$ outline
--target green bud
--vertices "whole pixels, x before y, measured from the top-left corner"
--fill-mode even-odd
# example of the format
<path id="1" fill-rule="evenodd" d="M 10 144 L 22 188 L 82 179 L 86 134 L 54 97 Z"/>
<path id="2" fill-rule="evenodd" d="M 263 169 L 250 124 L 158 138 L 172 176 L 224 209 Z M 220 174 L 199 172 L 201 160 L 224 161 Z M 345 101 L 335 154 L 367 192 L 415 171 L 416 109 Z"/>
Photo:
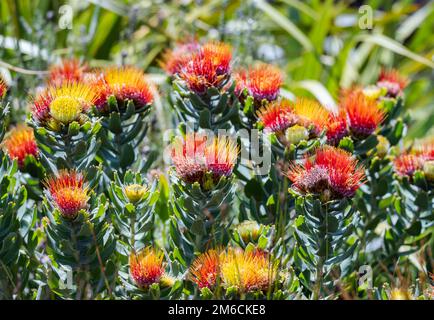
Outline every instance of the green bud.
<path id="1" fill-rule="evenodd" d="M 430 181 L 434 181 L 434 160 L 429 160 L 431 161 L 426 161 L 423 166 L 423 171 L 425 175 L 425 178 Z"/>
<path id="2" fill-rule="evenodd" d="M 298 125 L 294 125 L 286 130 L 286 138 L 289 144 L 297 144 L 303 140 L 307 140 L 309 136 L 309 132 L 308 131 L 305 127 Z"/>
<path id="3" fill-rule="evenodd" d="M 377 135 L 378 143 L 376 147 L 377 149 L 377 154 L 380 158 L 384 158 L 387 155 L 390 148 L 390 143 L 387 138 L 383 137 L 385 136 Z"/>

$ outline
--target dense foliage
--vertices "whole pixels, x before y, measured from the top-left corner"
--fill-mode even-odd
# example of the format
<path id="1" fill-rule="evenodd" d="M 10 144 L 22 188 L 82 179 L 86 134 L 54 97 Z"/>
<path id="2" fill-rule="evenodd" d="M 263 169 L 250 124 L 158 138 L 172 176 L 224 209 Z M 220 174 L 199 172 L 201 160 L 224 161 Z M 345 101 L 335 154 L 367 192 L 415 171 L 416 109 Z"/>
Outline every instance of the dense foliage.
<path id="1" fill-rule="evenodd" d="M 39 0 L 0 2 L 0 45 L 0 299 L 433 299 L 434 161 L 433 103 L 432 78 L 432 30 L 434 23 L 434 3 L 366 2 L 375 12 L 372 29 L 363 30 L 357 6 L 335 1 L 206 1 L 200 5 L 188 0 L 177 6 L 177 1 L 102 1 L 78 4 Z M 72 29 L 64 28 L 65 10 L 73 10 Z"/>

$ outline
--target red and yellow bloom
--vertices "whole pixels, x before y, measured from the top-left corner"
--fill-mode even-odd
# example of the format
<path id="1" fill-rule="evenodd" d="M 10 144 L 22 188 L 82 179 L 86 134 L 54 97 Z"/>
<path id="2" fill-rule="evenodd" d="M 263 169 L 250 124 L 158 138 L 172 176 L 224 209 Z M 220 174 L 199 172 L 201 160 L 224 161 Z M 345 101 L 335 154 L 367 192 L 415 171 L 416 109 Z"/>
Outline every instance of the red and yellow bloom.
<path id="1" fill-rule="evenodd" d="M 212 289 L 221 284 L 223 288 L 236 288 L 240 293 L 244 293 L 260 291 L 265 292 L 275 280 L 277 273 L 277 266 L 271 262 L 268 254 L 260 251 L 246 251 L 240 248 L 229 248 L 223 251 L 210 250 L 198 257 L 193 263 L 190 269 L 190 277 L 193 282 L 197 284 L 199 288 L 207 288 Z"/>
<path id="2" fill-rule="evenodd" d="M 33 129 L 23 124 L 21 124 L 11 130 L 6 138 L 3 143 L 3 147 L 6 153 L 10 159 L 16 159 L 20 167 L 22 167 L 27 156 L 32 156 L 37 157 L 38 153 L 38 150 L 34 134 Z"/>
<path id="3" fill-rule="evenodd" d="M 387 91 L 387 95 L 391 97 L 396 97 L 402 94 L 402 92 L 408 84 L 408 79 L 400 75 L 397 70 L 392 69 L 390 70 L 382 69 L 377 82 L 377 86 L 381 88 L 385 88 Z"/>
<path id="4" fill-rule="evenodd" d="M 211 249 L 197 257 L 192 264 L 189 271 L 190 275 L 190 280 L 197 284 L 200 290 L 205 287 L 211 289 L 215 287 L 217 283 L 219 277 L 220 269 L 220 251 L 215 250 Z"/>
<path id="5" fill-rule="evenodd" d="M 327 130 L 326 132 L 327 138 L 327 142 L 332 145 L 338 145 L 341 139 L 345 137 L 348 133 L 347 114 L 343 111 L 341 111 L 337 114 L 330 114 L 326 125 Z"/>
<path id="6" fill-rule="evenodd" d="M 205 188 L 208 183 L 217 183 L 223 177 L 229 177 L 232 173 L 234 167 L 238 156 L 238 147 L 233 141 L 226 137 L 214 137 L 209 139 L 205 136 L 197 134 L 189 134 L 183 139 L 176 139 L 173 144 L 172 155 L 177 175 L 184 181 L 191 184 L 197 182 Z"/>
<path id="7" fill-rule="evenodd" d="M 279 101 L 274 101 L 260 108 L 257 112 L 258 120 L 263 126 L 265 130 L 269 132 L 280 133 L 284 133 L 286 129 L 296 124 L 297 124 L 298 118 L 292 110 L 290 102 L 287 100 L 281 100 Z"/>
<path id="8" fill-rule="evenodd" d="M 80 173 L 76 171 L 61 170 L 57 176 L 50 177 L 46 182 L 48 192 L 54 204 L 60 212 L 63 217 L 67 219 L 74 219 L 78 214 L 80 210 L 84 210 L 88 208 L 89 192 L 88 187 L 85 183 L 84 176 Z"/>
<path id="9" fill-rule="evenodd" d="M 329 146 L 325 146 L 317 150 L 313 158 L 306 158 L 302 164 L 292 164 L 287 174 L 288 178 L 293 182 L 293 189 L 303 194 L 310 194 L 319 195 L 321 199 L 326 201 L 348 197 L 352 197 L 363 182 L 365 176 L 363 168 L 358 165 L 358 161 L 349 153 L 343 150 Z"/>
<path id="10" fill-rule="evenodd" d="M 2 99 L 5 95 L 7 91 L 7 86 L 4 80 L 1 76 L 0 74 L 0 99 Z"/>
<path id="11" fill-rule="evenodd" d="M 99 97 L 94 105 L 100 110 L 105 110 L 107 104 L 107 100 L 110 96 L 114 96 L 120 106 L 125 106 L 127 101 L 130 100 L 134 102 L 136 109 L 152 104 L 153 100 L 153 96 L 150 84 L 147 80 L 143 71 L 134 67 L 129 66 L 125 67 L 114 67 L 104 70 L 100 75 L 95 77 L 93 85 L 99 94 Z"/>
<path id="12" fill-rule="evenodd" d="M 205 94 L 208 88 L 214 87 L 220 89 L 226 84 L 230 74 L 232 54 L 231 51 L 231 47 L 227 44 L 219 42 L 209 42 L 200 47 L 198 51 L 193 53 L 190 59 L 186 65 L 182 67 L 179 73 L 180 78 L 185 81 L 189 89 L 197 94 L 201 95 Z"/>
<path id="13" fill-rule="evenodd" d="M 329 112 L 328 110 L 315 100 L 304 98 L 298 98 L 293 105 L 293 109 L 295 114 L 298 118 L 298 123 L 306 128 L 310 128 L 313 134 L 318 135 L 325 129 L 328 122 Z"/>
<path id="14" fill-rule="evenodd" d="M 365 138 L 374 132 L 385 117 L 385 113 L 378 105 L 377 101 L 364 95 L 363 91 L 357 88 L 355 89 L 345 91 L 340 102 L 343 109 L 347 112 L 349 124 L 349 128 L 352 134 L 357 138 Z"/>
<path id="15" fill-rule="evenodd" d="M 270 64 L 260 63 L 247 70 L 240 70 L 233 76 L 236 84 L 235 92 L 242 100 L 244 91 L 247 90 L 247 94 L 253 97 L 256 103 L 259 104 L 264 100 L 269 101 L 274 101 L 278 97 L 283 80 L 282 72 L 276 67 Z"/>
<path id="16" fill-rule="evenodd" d="M 150 247 L 146 247 L 137 253 L 133 252 L 130 256 L 129 260 L 130 268 L 130 273 L 132 278 L 138 287 L 143 288 L 147 288 L 151 285 L 155 283 L 159 283 L 164 275 L 165 271 L 165 265 L 163 261 L 164 256 L 163 252 L 159 251 Z"/>
<path id="17" fill-rule="evenodd" d="M 180 44 L 173 49 L 166 50 L 163 54 L 163 59 L 160 61 L 160 65 L 165 72 L 169 75 L 172 76 L 180 73 L 182 69 L 188 64 L 192 57 L 192 55 L 200 49 L 200 45 L 196 42 L 189 42 L 187 43 Z"/>
<path id="18" fill-rule="evenodd" d="M 98 96 L 91 86 L 81 82 L 72 82 L 64 84 L 60 86 L 51 86 L 44 90 L 34 99 L 31 109 L 33 118 L 39 123 L 44 124 L 48 124 L 52 121 L 66 125 L 74 121 L 80 121 L 83 114 L 86 114 L 94 104 Z"/>
<path id="19" fill-rule="evenodd" d="M 83 64 L 77 59 L 64 59 L 60 64 L 51 66 L 49 70 L 49 76 L 48 81 L 49 85 L 60 86 L 66 83 L 77 82 L 83 81 L 85 73 L 87 66 Z"/>

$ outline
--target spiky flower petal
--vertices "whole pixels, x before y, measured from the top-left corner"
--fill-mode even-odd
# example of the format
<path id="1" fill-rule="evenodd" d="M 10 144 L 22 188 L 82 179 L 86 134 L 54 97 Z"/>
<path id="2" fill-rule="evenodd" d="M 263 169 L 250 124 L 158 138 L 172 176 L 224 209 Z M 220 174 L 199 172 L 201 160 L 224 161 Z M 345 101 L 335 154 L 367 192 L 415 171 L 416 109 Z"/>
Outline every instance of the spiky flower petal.
<path id="1" fill-rule="evenodd" d="M 272 102 L 262 107 L 257 111 L 258 121 L 263 125 L 265 130 L 269 132 L 284 132 L 288 128 L 296 124 L 297 123 L 297 119 L 296 115 L 292 111 L 291 106 L 289 101 L 285 100 Z"/>
<path id="2" fill-rule="evenodd" d="M 102 111 L 106 110 L 108 96 L 109 97 L 114 95 L 119 105 L 124 106 L 128 100 L 133 101 L 137 110 L 153 103 L 153 95 L 151 89 L 150 84 L 147 80 L 145 75 L 142 70 L 131 66 L 127 66 L 125 67 L 112 67 L 105 70 L 99 75 L 101 76 L 95 78 L 94 86 L 99 93 L 100 97 L 95 103 L 97 108 Z"/>
<path id="3" fill-rule="evenodd" d="M 236 84 L 235 92 L 240 97 L 246 88 L 248 95 L 252 96 L 257 103 L 259 103 L 263 100 L 271 101 L 276 100 L 279 94 L 281 86 L 283 82 L 283 77 L 281 71 L 276 67 L 270 64 L 260 63 L 247 70 L 239 70 L 234 76 Z"/>
<path id="4" fill-rule="evenodd" d="M 329 115 L 329 111 L 324 107 L 320 104 L 314 100 L 309 99 L 305 98 L 298 98 L 293 105 L 293 109 L 295 114 L 297 115 L 299 124 L 307 128 L 311 127 L 314 134 L 319 135 L 326 127 L 328 120 Z"/>
<path id="5" fill-rule="evenodd" d="M 190 268 L 190 279 L 199 286 L 199 290 L 205 287 L 210 289 L 214 288 L 217 283 L 220 271 L 220 251 L 211 249 L 197 257 L 192 264 Z"/>
<path id="6" fill-rule="evenodd" d="M 173 50 L 169 49 L 164 52 L 162 62 L 161 60 L 160 65 L 165 72 L 169 75 L 173 76 L 174 75 L 179 74 L 183 67 L 184 67 L 188 64 L 192 57 L 193 53 L 199 51 L 200 45 L 196 42 L 188 42 L 176 46 Z"/>
<path id="7" fill-rule="evenodd" d="M 365 177 L 363 168 L 359 166 L 357 160 L 349 153 L 343 150 L 329 146 L 324 146 L 316 151 L 313 159 L 306 158 L 302 164 L 292 164 L 287 174 L 289 179 L 293 182 L 293 189 L 303 194 L 310 194 L 319 195 L 321 199 L 325 201 L 353 196 L 362 183 Z"/>
<path id="8" fill-rule="evenodd" d="M 160 281 L 165 272 L 165 266 L 163 260 L 164 256 L 163 252 L 154 249 L 150 247 L 146 247 L 136 254 L 135 252 L 132 252 L 129 259 L 130 269 L 130 273 L 132 278 L 138 287 L 143 288 L 147 288 L 151 285 Z"/>
<path id="9" fill-rule="evenodd" d="M 342 108 L 347 112 L 350 130 L 353 135 L 358 138 L 365 138 L 374 132 L 378 126 L 383 120 L 385 116 L 384 111 L 380 108 L 375 100 L 364 95 L 362 90 L 356 88 L 344 92 L 340 103 Z"/>
<path id="10" fill-rule="evenodd" d="M 36 157 L 38 154 L 38 150 L 34 134 L 33 129 L 23 124 L 21 124 L 11 130 L 6 138 L 3 142 L 3 147 L 6 153 L 10 159 L 16 159 L 20 167 L 22 167 L 27 156 L 32 156 Z"/>
<path id="11" fill-rule="evenodd" d="M 225 85 L 229 77 L 231 60 L 232 58 L 231 47 L 227 44 L 219 42 L 209 42 L 201 46 L 198 51 L 193 53 L 189 62 L 180 70 L 179 74 L 180 78 L 184 80 L 189 88 L 191 90 L 197 94 L 201 95 L 205 94 L 208 88 L 214 87 L 220 89 Z"/>
<path id="12" fill-rule="evenodd" d="M 2 99 L 5 95 L 7 91 L 7 86 L 4 80 L 0 74 L 0 99 Z"/>
<path id="13" fill-rule="evenodd" d="M 381 88 L 385 88 L 387 91 L 387 95 L 391 97 L 396 97 L 402 94 L 402 90 L 406 87 L 408 83 L 408 79 L 400 75 L 398 71 L 393 69 L 390 70 L 382 69 L 380 73 L 378 81 L 377 86 Z"/>
<path id="14" fill-rule="evenodd" d="M 52 119 L 58 122 L 66 125 L 74 121 L 78 121 L 80 119 L 81 115 L 87 113 L 96 100 L 98 96 L 91 86 L 80 82 L 72 82 L 64 84 L 60 86 L 51 86 L 44 90 L 35 98 L 31 109 L 33 118 L 39 123 L 44 124 L 48 123 Z"/>
<path id="15" fill-rule="evenodd" d="M 64 59 L 60 64 L 51 66 L 49 72 L 49 77 L 48 81 L 49 85 L 61 86 L 63 84 L 73 82 L 79 82 L 83 80 L 85 71 L 87 67 L 86 65 L 81 63 L 78 59 Z"/>
<path id="16" fill-rule="evenodd" d="M 270 261 L 269 257 L 265 252 L 255 251 L 245 251 L 241 249 L 235 249 L 229 248 L 226 253 L 222 258 L 221 267 L 221 277 L 224 287 L 236 287 L 241 292 L 245 292 L 266 291 L 273 282 L 276 276 L 277 270 Z"/>
<path id="17" fill-rule="evenodd" d="M 238 147 L 232 140 L 227 137 L 214 137 L 209 139 L 205 136 L 197 134 L 189 134 L 183 139 L 176 139 L 173 144 L 172 157 L 175 167 L 177 175 L 184 181 L 191 184 L 197 182 L 204 188 L 208 178 L 211 179 L 213 183 L 217 183 L 221 177 L 228 177 L 231 175 L 238 156 Z"/>
<path id="18" fill-rule="evenodd" d="M 245 251 L 239 248 L 229 248 L 223 251 L 210 250 L 200 256 L 194 261 L 190 270 L 191 280 L 201 288 L 207 287 L 211 289 L 220 284 L 225 288 L 236 288 L 240 293 L 244 293 L 260 291 L 265 292 L 275 280 L 277 273 L 277 266 L 270 261 L 269 255 L 261 251 Z"/>
<path id="19" fill-rule="evenodd" d="M 327 137 L 327 142 L 332 145 L 338 145 L 341 139 L 347 135 L 348 133 L 347 116 L 345 112 L 342 111 L 337 114 L 330 114 L 328 120 L 326 127 L 327 129 L 326 133 Z"/>
<path id="20" fill-rule="evenodd" d="M 88 192 L 88 186 L 85 184 L 84 177 L 80 172 L 75 171 L 61 170 L 57 176 L 50 177 L 45 183 L 49 194 L 54 204 L 58 209 L 63 217 L 67 219 L 74 219 L 78 214 L 80 210 L 84 210 L 88 207 L 87 203 L 89 199 Z"/>

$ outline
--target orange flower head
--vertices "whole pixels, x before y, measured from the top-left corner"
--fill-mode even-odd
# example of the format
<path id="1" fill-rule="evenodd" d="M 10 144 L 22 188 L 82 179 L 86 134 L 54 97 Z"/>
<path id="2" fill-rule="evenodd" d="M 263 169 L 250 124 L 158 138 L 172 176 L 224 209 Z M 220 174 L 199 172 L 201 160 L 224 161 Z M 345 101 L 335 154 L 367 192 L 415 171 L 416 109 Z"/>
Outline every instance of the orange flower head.
<path id="1" fill-rule="evenodd" d="M 412 154 L 404 153 L 394 158 L 394 168 L 396 173 L 400 176 L 405 176 L 412 177 L 415 171 L 422 170 L 424 164 L 426 160 L 423 155 L 419 154 Z"/>
<path id="2" fill-rule="evenodd" d="M 7 91 L 7 86 L 4 80 L 0 74 L 0 99 L 2 99 L 5 95 Z"/>
<path id="3" fill-rule="evenodd" d="M 49 85 L 61 86 L 63 84 L 73 82 L 81 82 L 84 78 L 84 73 L 87 68 L 86 64 L 82 64 L 78 59 L 67 59 L 62 61 L 59 65 L 54 65 L 50 67 L 49 73 L 49 77 L 48 81 Z"/>
<path id="4" fill-rule="evenodd" d="M 191 90 L 197 94 L 201 95 L 205 94 L 208 88 L 214 87 L 220 89 L 225 85 L 229 77 L 232 56 L 231 47 L 227 44 L 219 42 L 209 42 L 201 46 L 198 51 L 193 53 L 188 63 L 181 69 L 179 74 L 180 78 L 184 80 L 189 88 Z"/>
<path id="5" fill-rule="evenodd" d="M 103 111 L 105 110 L 108 97 L 114 95 L 120 105 L 125 105 L 126 101 L 131 100 L 134 102 L 136 109 L 142 108 L 153 103 L 153 96 L 150 85 L 146 79 L 145 74 L 139 68 L 128 66 L 126 67 L 112 67 L 105 70 L 100 77 L 95 77 L 93 85 L 99 93 L 99 98 L 95 103 L 97 108 Z"/>
<path id="6" fill-rule="evenodd" d="M 239 248 L 235 249 L 229 248 L 225 254 L 221 258 L 221 276 L 222 282 L 225 287 L 236 287 L 241 292 L 245 293 L 259 291 L 266 291 L 271 286 L 275 279 L 277 274 L 277 270 L 276 266 L 272 264 L 267 254 L 259 251 L 245 251 Z"/>
<path id="7" fill-rule="evenodd" d="M 378 105 L 375 99 L 369 98 L 364 95 L 362 90 L 358 88 L 344 92 L 341 101 L 342 108 L 346 110 L 348 116 L 350 132 L 357 138 L 365 138 L 374 132 L 378 126 L 383 120 L 385 116 L 384 112 Z"/>
<path id="8" fill-rule="evenodd" d="M 326 133 L 327 135 L 327 142 L 332 145 L 338 145 L 341 139 L 347 135 L 348 133 L 347 116 L 345 112 L 342 111 L 337 114 L 330 113 L 326 127 L 327 129 Z"/>
<path id="9" fill-rule="evenodd" d="M 81 173 L 75 171 L 61 170 L 58 175 L 47 179 L 45 183 L 51 198 L 63 217 L 67 219 L 73 219 L 78 215 L 79 211 L 87 209 L 88 205 L 87 203 L 89 199 L 88 192 L 88 188 L 85 184 L 84 177 Z"/>
<path id="10" fill-rule="evenodd" d="M 33 129 L 23 124 L 21 124 L 11 130 L 6 138 L 3 143 L 3 147 L 6 153 L 10 159 L 16 159 L 18 162 L 18 166 L 22 167 L 27 156 L 32 156 L 37 157 L 38 153 L 38 149 L 34 135 Z"/>
<path id="11" fill-rule="evenodd" d="M 143 288 L 147 288 L 154 283 L 158 283 L 163 276 L 165 272 L 165 266 L 163 260 L 164 256 L 163 252 L 154 249 L 150 247 L 146 247 L 137 254 L 133 252 L 130 256 L 129 260 L 130 268 L 130 273 L 132 278 L 138 287 Z"/>
<path id="12" fill-rule="evenodd" d="M 276 100 L 279 94 L 281 86 L 283 82 L 283 77 L 281 71 L 276 67 L 269 64 L 261 63 L 248 70 L 241 70 L 234 75 L 236 85 L 235 92 L 240 97 L 246 88 L 248 95 L 252 96 L 257 103 L 259 103 L 264 100 L 271 101 Z"/>
<path id="13" fill-rule="evenodd" d="M 402 94 L 402 92 L 408 83 L 408 79 L 400 75 L 398 71 L 393 69 L 389 70 L 382 69 L 380 73 L 379 78 L 377 82 L 377 86 L 383 88 L 387 89 L 387 95 L 391 97 L 396 97 Z"/>
<path id="14" fill-rule="evenodd" d="M 200 45 L 196 42 L 189 42 L 185 43 L 176 46 L 173 50 L 169 49 L 164 52 L 162 61 L 160 61 L 160 65 L 165 72 L 171 76 L 181 73 L 180 72 L 191 60 L 193 54 L 199 51 Z"/>
<path id="15" fill-rule="evenodd" d="M 71 82 L 69 83 L 65 83 L 59 86 L 50 86 L 44 90 L 33 100 L 33 104 L 31 108 L 33 118 L 39 123 L 46 123 L 51 119 L 66 125 L 74 121 L 79 121 L 82 114 L 87 113 L 96 100 L 98 96 L 91 86 L 81 82 Z"/>
<path id="16" fill-rule="evenodd" d="M 326 108 L 314 100 L 309 99 L 305 98 L 298 98 L 294 104 L 293 109 L 299 120 L 299 124 L 307 128 L 312 128 L 312 132 L 316 135 L 319 135 L 326 127 L 328 122 L 329 112 Z"/>
<path id="17" fill-rule="evenodd" d="M 296 115 L 292 111 L 289 101 L 285 100 L 279 101 L 274 101 L 260 108 L 257 112 L 258 119 L 263 125 L 265 130 L 271 132 L 278 132 L 282 133 L 288 128 L 296 124 L 298 119 Z"/>
<path id="18" fill-rule="evenodd" d="M 237 145 L 227 137 L 216 137 L 209 139 L 205 136 L 197 134 L 189 134 L 183 139 L 176 139 L 173 144 L 172 157 L 175 167 L 177 175 L 184 181 L 191 184 L 197 182 L 204 186 L 206 178 L 211 178 L 212 182 L 217 183 L 223 176 L 228 177 L 231 175 L 236 162 L 239 151 Z"/>
<path id="19" fill-rule="evenodd" d="M 349 153 L 343 150 L 329 146 L 325 146 L 317 150 L 313 160 L 308 158 L 305 159 L 303 164 L 295 164 L 291 165 L 287 176 L 293 183 L 293 188 L 303 194 L 314 194 L 319 195 L 324 200 L 340 199 L 347 197 L 352 197 L 363 182 L 365 176 L 363 167 L 358 166 L 357 160 Z"/>
<path id="20" fill-rule="evenodd" d="M 220 253 L 216 250 L 212 249 L 202 254 L 195 259 L 190 268 L 190 279 L 199 286 L 199 290 L 205 287 L 210 289 L 214 288 L 217 283 L 219 277 L 220 269 Z"/>

